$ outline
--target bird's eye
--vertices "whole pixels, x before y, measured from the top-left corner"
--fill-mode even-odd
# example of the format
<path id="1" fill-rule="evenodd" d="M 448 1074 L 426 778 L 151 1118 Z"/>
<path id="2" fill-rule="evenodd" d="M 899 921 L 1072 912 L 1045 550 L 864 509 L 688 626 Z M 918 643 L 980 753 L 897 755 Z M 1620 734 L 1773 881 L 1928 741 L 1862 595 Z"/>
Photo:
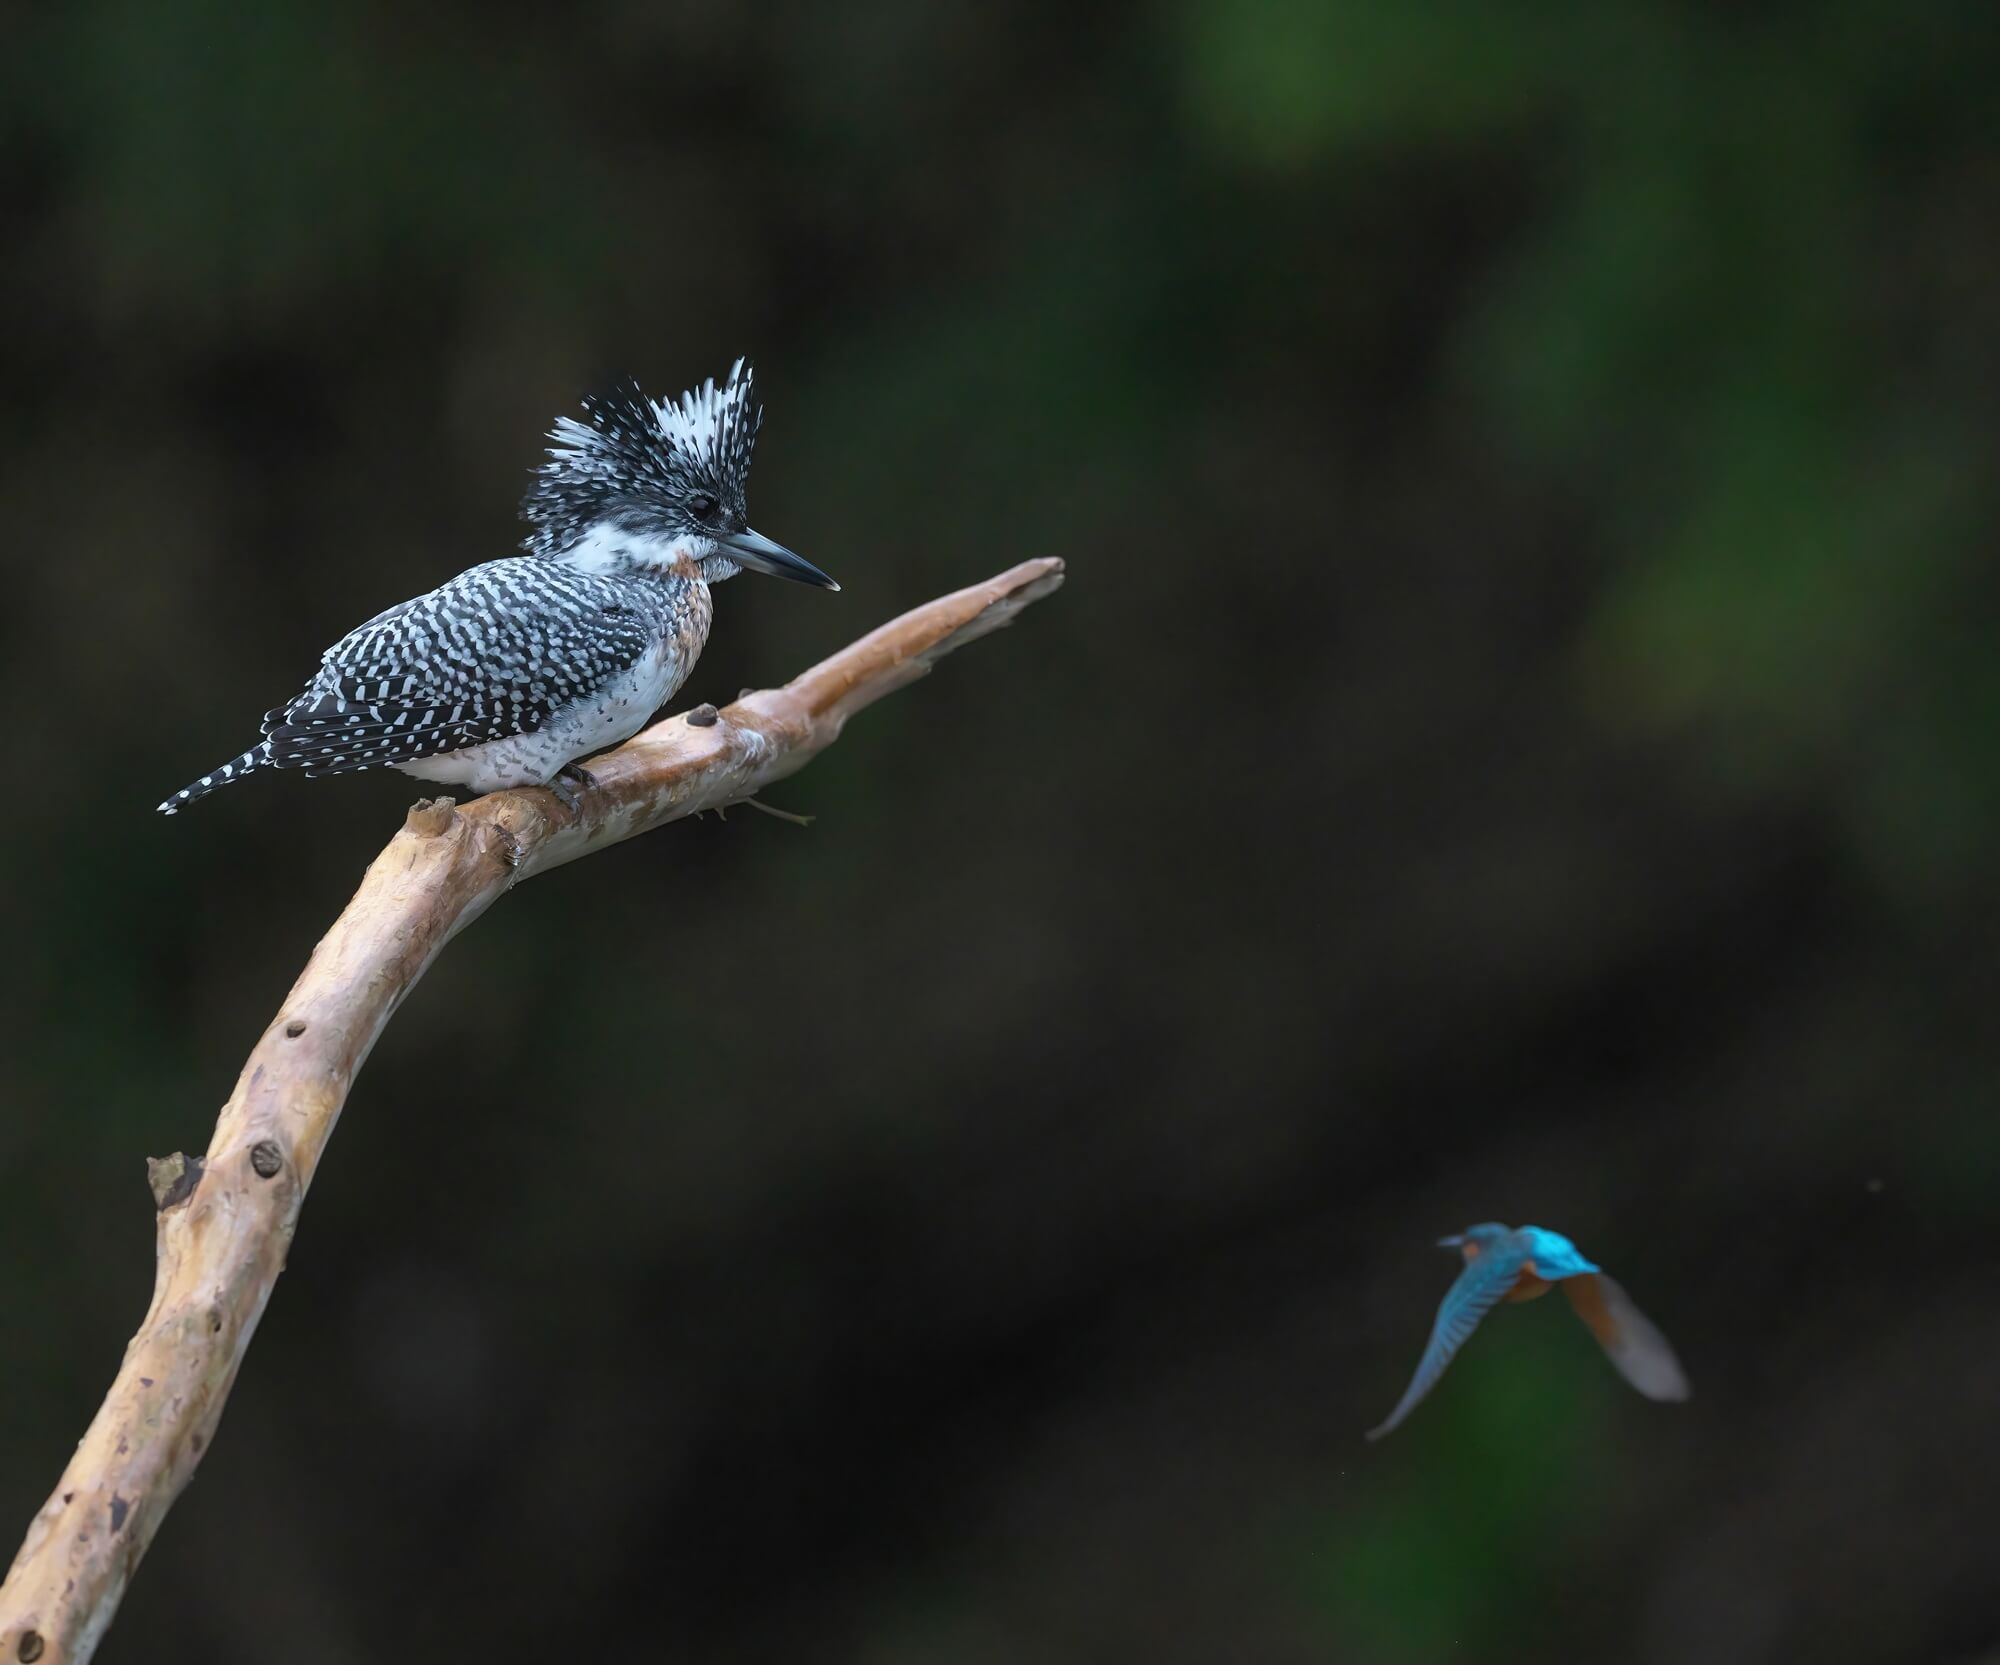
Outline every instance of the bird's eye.
<path id="1" fill-rule="evenodd" d="M 696 520 L 705 522 L 714 518 L 719 506 L 718 501 L 713 495 L 699 494 L 688 500 L 688 511 Z"/>

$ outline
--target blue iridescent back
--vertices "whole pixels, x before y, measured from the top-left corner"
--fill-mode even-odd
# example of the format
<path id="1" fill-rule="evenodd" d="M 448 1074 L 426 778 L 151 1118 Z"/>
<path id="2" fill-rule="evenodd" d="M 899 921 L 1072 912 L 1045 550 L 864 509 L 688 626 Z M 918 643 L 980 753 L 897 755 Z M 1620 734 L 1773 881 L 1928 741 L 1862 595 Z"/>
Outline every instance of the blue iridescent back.
<path id="1" fill-rule="evenodd" d="M 1533 1226 L 1523 1226 L 1515 1235 L 1520 1240 L 1525 1258 L 1532 1262 L 1538 1275 L 1551 1282 L 1577 1275 L 1598 1272 L 1600 1268 L 1585 1258 L 1571 1240 L 1559 1233 Z"/>

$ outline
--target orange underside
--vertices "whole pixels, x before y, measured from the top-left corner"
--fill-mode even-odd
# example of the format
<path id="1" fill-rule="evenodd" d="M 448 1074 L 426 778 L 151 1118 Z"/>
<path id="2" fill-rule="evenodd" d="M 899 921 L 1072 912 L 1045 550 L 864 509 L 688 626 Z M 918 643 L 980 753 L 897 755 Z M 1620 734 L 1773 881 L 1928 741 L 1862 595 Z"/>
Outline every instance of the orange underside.
<path id="1" fill-rule="evenodd" d="M 1543 1279 L 1536 1273 L 1533 1263 L 1529 1261 L 1524 1264 L 1515 1284 L 1503 1300 L 1512 1303 L 1533 1299 L 1545 1294 L 1555 1285 L 1551 1282 Z M 1461 1245 L 1461 1254 L 1468 1263 L 1477 1257 L 1481 1251 L 1478 1245 L 1470 1242 Z"/>
<path id="2" fill-rule="evenodd" d="M 1544 1295 L 1554 1286 L 1552 1282 L 1542 1279 L 1535 1271 L 1531 1262 L 1523 1267 L 1515 1286 L 1504 1299 L 1510 1303 L 1525 1301 Z"/>

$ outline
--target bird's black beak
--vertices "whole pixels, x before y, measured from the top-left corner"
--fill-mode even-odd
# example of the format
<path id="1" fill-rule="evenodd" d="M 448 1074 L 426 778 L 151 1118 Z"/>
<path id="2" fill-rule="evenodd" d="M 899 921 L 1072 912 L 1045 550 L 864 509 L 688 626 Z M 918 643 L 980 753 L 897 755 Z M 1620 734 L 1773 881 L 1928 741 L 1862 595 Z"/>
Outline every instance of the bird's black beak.
<path id="1" fill-rule="evenodd" d="M 1437 1246 L 1455 1249 L 1463 1247 L 1466 1240 L 1462 1234 L 1455 1234 L 1443 1237 L 1437 1240 Z"/>
<path id="2" fill-rule="evenodd" d="M 721 533 L 715 538 L 720 551 L 725 558 L 747 569 L 836 591 L 840 589 L 838 583 L 803 558 L 754 530 L 747 529 Z"/>

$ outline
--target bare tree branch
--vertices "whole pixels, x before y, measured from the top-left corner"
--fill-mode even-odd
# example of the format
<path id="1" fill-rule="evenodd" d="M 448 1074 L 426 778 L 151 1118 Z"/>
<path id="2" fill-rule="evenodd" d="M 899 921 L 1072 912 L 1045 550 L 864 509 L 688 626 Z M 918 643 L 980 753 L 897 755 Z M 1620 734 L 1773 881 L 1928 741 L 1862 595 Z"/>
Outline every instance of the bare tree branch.
<path id="1" fill-rule="evenodd" d="M 104 1402 L 0 1587 L 0 1665 L 82 1665 L 103 1637 L 136 1566 L 213 1436 L 235 1376 L 285 1259 L 303 1200 L 354 1079 L 388 1019 L 448 941 L 520 880 L 695 812 L 739 802 L 796 771 L 836 738 L 852 714 L 923 675 L 939 657 L 1001 626 L 1063 582 L 1062 562 L 1043 558 L 911 611 L 841 651 L 780 689 L 752 692 L 722 710 L 666 719 L 590 766 L 598 782 L 572 817 L 546 789 L 497 792 L 459 809 L 448 798 L 417 803 L 326 937 L 249 1058 L 203 1158 L 151 1164 L 158 1213 L 156 1282 L 152 1302 Z"/>

